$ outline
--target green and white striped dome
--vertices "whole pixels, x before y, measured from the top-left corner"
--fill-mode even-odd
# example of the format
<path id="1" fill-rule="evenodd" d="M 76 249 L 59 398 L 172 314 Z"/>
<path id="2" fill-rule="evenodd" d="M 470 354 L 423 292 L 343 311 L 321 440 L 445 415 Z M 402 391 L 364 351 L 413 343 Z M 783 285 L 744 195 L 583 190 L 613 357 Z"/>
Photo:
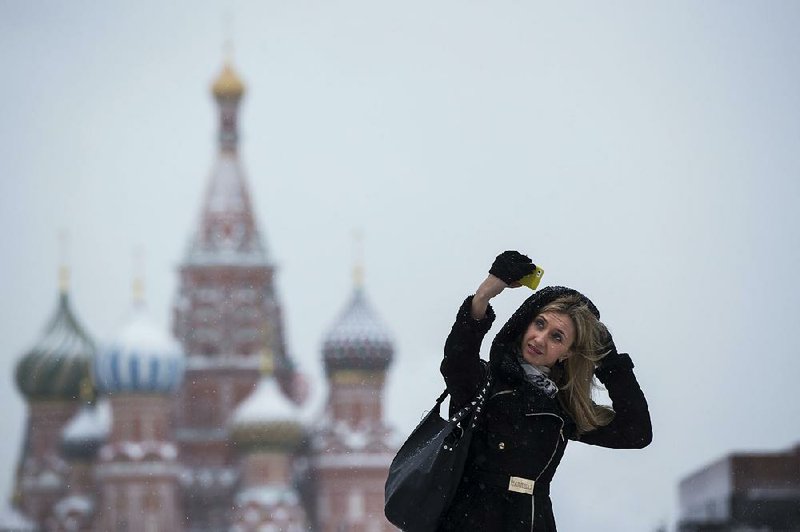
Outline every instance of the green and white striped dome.
<path id="1" fill-rule="evenodd" d="M 78 400 L 81 396 L 81 388 L 90 385 L 90 365 L 95 353 L 95 344 L 77 320 L 71 308 L 67 292 L 62 290 L 56 312 L 48 324 L 42 336 L 19 362 L 16 369 L 16 382 L 22 394 L 29 400 Z"/>

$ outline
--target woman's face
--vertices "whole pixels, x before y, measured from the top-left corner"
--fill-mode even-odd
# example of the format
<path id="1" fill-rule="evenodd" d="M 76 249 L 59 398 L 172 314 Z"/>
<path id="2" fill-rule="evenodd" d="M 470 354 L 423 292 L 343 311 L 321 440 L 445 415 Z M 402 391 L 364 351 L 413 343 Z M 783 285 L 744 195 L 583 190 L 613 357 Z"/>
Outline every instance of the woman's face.
<path id="1" fill-rule="evenodd" d="M 558 360 L 569 356 L 569 350 L 575 338 L 575 327 L 571 318 L 565 314 L 559 312 L 547 311 L 536 316 L 527 329 L 523 336 L 521 350 L 524 360 L 534 365 L 552 367 Z"/>

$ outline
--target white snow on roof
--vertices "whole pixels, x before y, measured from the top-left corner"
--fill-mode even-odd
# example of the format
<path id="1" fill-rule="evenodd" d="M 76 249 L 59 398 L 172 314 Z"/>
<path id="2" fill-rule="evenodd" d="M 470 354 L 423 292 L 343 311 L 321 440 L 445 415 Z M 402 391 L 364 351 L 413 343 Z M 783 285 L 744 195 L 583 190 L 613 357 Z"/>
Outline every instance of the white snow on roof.
<path id="1" fill-rule="evenodd" d="M 148 440 L 149 441 L 138 442 L 124 441 L 111 444 L 106 444 L 100 451 L 100 458 L 105 461 L 110 461 L 122 458 L 125 458 L 131 461 L 141 461 L 147 458 L 155 458 L 165 461 L 174 461 L 178 455 L 178 451 L 176 445 L 171 442 L 158 441 Z"/>
<path id="2" fill-rule="evenodd" d="M 184 264 L 199 265 L 265 266 L 269 264 L 269 255 L 258 231 L 256 218 L 251 205 L 245 177 L 236 154 L 222 153 L 219 158 L 210 178 L 198 231 L 191 240 Z"/>
<path id="3" fill-rule="evenodd" d="M 205 206 L 210 213 L 238 213 L 244 211 L 247 207 L 245 183 L 238 159 L 235 155 L 221 154 L 213 171 L 208 190 Z"/>
<path id="4" fill-rule="evenodd" d="M 82 407 L 79 411 L 67 424 L 62 433 L 62 437 L 65 442 L 75 442 L 102 441 L 106 439 L 110 431 L 112 419 L 112 414 L 110 404 L 107 399 L 100 399 L 96 404 Z"/>
<path id="5" fill-rule="evenodd" d="M 344 443 L 351 449 L 360 450 L 366 447 L 371 441 L 371 435 L 365 431 L 350 431 L 342 434 Z"/>
<path id="6" fill-rule="evenodd" d="M 259 244 L 252 249 L 244 250 L 240 250 L 231 248 L 215 249 L 210 250 L 202 247 L 197 240 L 193 240 L 190 245 L 185 264 L 195 266 L 240 266 L 244 267 L 263 266 L 267 266 L 270 264 L 259 238 Z"/>
<path id="7" fill-rule="evenodd" d="M 84 515 L 91 513 L 94 505 L 92 500 L 88 496 L 73 495 L 63 499 L 56 504 L 54 510 L 56 515 L 63 519 L 71 513 L 78 513 Z"/>
<path id="8" fill-rule="evenodd" d="M 382 452 L 388 449 L 394 449 L 399 448 L 391 442 L 392 434 L 391 429 L 382 423 L 358 426 L 352 426 L 345 420 L 333 420 L 326 416 L 317 423 L 317 428 L 311 441 L 314 450 L 322 454 L 345 452 Z"/>
<path id="9" fill-rule="evenodd" d="M 273 376 L 261 378 L 256 388 L 241 404 L 236 410 L 232 418 L 232 423 L 239 426 L 278 421 L 297 421 L 299 417 L 298 409 L 281 391 L 277 382 Z"/>
<path id="10" fill-rule="evenodd" d="M 179 479 L 181 485 L 190 489 L 196 486 L 200 486 L 204 488 L 215 486 L 230 487 L 239 480 L 239 470 L 233 467 L 201 467 L 195 468 L 185 467 L 181 473 Z"/>
<path id="11" fill-rule="evenodd" d="M 147 352 L 154 355 L 158 355 L 162 358 L 182 358 L 181 346 L 154 322 L 143 305 L 135 305 L 128 320 L 118 335 L 112 343 L 116 347 L 123 351 Z"/>
<path id="12" fill-rule="evenodd" d="M 248 504 L 255 503 L 263 507 L 273 507 L 280 504 L 295 506 L 299 504 L 299 499 L 296 493 L 291 487 L 284 484 L 266 484 L 268 485 L 255 486 L 244 490 L 237 494 L 235 501 L 237 506 L 242 507 Z"/>
<path id="13" fill-rule="evenodd" d="M 34 523 L 19 512 L 9 506 L 5 506 L 4 508 L 0 508 L 0 531 L 27 532 L 36 532 L 38 529 Z"/>
<path id="14" fill-rule="evenodd" d="M 348 345 L 360 342 L 366 342 L 372 344 L 391 344 L 392 340 L 388 330 L 371 306 L 366 298 L 363 289 L 357 287 L 348 305 L 340 315 L 334 325 L 326 336 L 324 342 L 325 346 Z"/>

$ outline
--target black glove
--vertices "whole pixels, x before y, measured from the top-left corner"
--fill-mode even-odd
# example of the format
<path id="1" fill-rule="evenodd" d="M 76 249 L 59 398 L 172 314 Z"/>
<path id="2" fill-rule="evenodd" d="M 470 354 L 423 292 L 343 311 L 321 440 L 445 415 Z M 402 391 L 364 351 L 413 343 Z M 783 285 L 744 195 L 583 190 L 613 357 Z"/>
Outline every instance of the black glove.
<path id="1" fill-rule="evenodd" d="M 604 355 L 598 362 L 595 370 L 595 374 L 601 382 L 605 382 L 607 378 L 614 374 L 616 370 L 632 369 L 634 366 L 628 354 L 618 353 L 616 346 L 610 332 L 608 332 L 605 339 L 604 346 L 601 351 Z"/>
<path id="2" fill-rule="evenodd" d="M 617 349 L 612 336 L 609 330 L 604 327 L 605 331 L 605 337 L 603 342 L 603 346 L 600 351 L 604 356 L 604 358 L 610 355 L 617 355 Z M 600 362 L 602 363 L 603 358 Z"/>
<path id="3" fill-rule="evenodd" d="M 518 282 L 522 278 L 534 272 L 536 267 L 530 258 L 516 251 L 506 251 L 497 256 L 490 269 L 489 273 L 500 279 L 508 285 Z"/>

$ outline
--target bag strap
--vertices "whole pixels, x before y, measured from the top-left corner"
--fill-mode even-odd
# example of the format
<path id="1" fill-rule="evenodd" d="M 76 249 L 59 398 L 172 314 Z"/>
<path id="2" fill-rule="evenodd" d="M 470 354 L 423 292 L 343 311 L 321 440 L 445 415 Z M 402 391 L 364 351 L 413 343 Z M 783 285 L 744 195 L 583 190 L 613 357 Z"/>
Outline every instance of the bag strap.
<path id="1" fill-rule="evenodd" d="M 453 415 L 450 419 L 451 422 L 461 422 L 471 414 L 473 414 L 471 422 L 471 428 L 475 428 L 483 411 L 483 407 L 491 385 L 491 371 L 487 366 L 486 376 L 476 395 L 472 400 Z M 449 395 L 449 390 L 446 388 L 436 401 L 435 409 L 438 412 L 444 399 Z"/>

